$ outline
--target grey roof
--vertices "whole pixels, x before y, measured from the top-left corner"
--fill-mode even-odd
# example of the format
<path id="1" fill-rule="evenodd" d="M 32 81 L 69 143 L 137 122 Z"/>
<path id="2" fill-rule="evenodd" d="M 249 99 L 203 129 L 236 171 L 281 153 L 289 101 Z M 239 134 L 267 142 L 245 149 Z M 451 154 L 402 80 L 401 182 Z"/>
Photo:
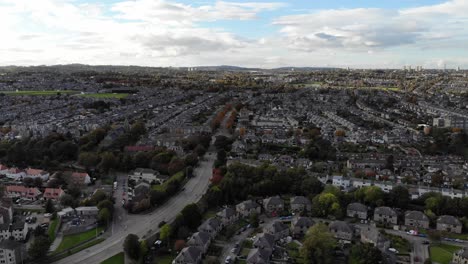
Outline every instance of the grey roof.
<path id="1" fill-rule="evenodd" d="M 298 226 L 300 227 L 305 226 L 309 226 L 309 227 L 313 225 L 315 223 L 310 219 L 312 218 L 306 217 L 298 217 L 292 221 L 292 225 L 295 227 Z"/>
<path id="2" fill-rule="evenodd" d="M 265 264 L 269 262 L 269 259 L 272 253 L 272 251 L 267 249 L 263 249 L 255 248 L 251 250 L 250 250 L 248 255 L 247 258 L 247 263 L 256 264 Z"/>
<path id="3" fill-rule="evenodd" d="M 302 196 L 295 196 L 290 199 L 290 203 L 293 204 L 298 204 L 307 205 L 311 204 L 310 200 L 306 197 Z"/>
<path id="4" fill-rule="evenodd" d="M 198 241 L 205 245 L 210 241 L 210 237 L 209 233 L 208 233 L 201 231 L 202 232 L 198 232 L 194 233 L 189 241 L 190 243 L 190 240 Z"/>
<path id="5" fill-rule="evenodd" d="M 229 218 L 236 215 L 236 211 L 229 207 L 228 208 L 224 208 L 224 209 L 217 213 L 217 215 L 223 218 Z"/>
<path id="6" fill-rule="evenodd" d="M 329 230 L 335 230 L 339 232 L 343 232 L 352 233 L 353 231 L 353 230 L 349 224 L 343 221 L 333 221 L 329 226 Z"/>
<path id="7" fill-rule="evenodd" d="M 457 254 L 463 258 L 466 259 L 468 259 L 468 252 L 467 248 L 462 248 L 464 249 L 461 249 L 457 252 L 455 253 Z"/>
<path id="8" fill-rule="evenodd" d="M 0 249 L 4 249 L 15 250 L 25 245 L 23 244 L 13 240 L 7 239 L 4 240 L 0 241 Z"/>
<path id="9" fill-rule="evenodd" d="M 397 216 L 396 212 L 392 209 L 389 207 L 385 207 L 385 206 L 383 207 L 379 207 L 375 208 L 374 214 L 379 214 L 389 216 Z"/>
<path id="10" fill-rule="evenodd" d="M 275 197 L 271 197 L 264 199 L 264 205 L 283 205 L 284 203 L 284 201 L 278 196 L 273 196 Z"/>
<path id="11" fill-rule="evenodd" d="M 275 244 L 275 238 L 273 235 L 266 233 L 262 233 L 258 235 L 253 244 L 254 244 L 255 247 L 273 249 L 273 248 Z"/>
<path id="12" fill-rule="evenodd" d="M 281 232 L 289 228 L 288 227 L 288 226 L 283 223 L 284 222 L 279 221 L 275 221 L 271 226 L 272 227 L 268 230 L 270 230 L 276 233 L 279 232 Z"/>
<path id="13" fill-rule="evenodd" d="M 260 205 L 255 202 L 256 201 L 250 200 L 246 200 L 248 201 L 244 201 L 239 205 L 243 205 L 244 208 L 248 210 L 250 209 L 257 208 L 260 206 Z"/>
<path id="14" fill-rule="evenodd" d="M 455 217 L 450 215 L 442 215 L 437 219 L 437 223 L 443 224 L 456 225 L 461 225 L 460 221 Z"/>
<path id="15" fill-rule="evenodd" d="M 423 213 L 419 211 L 406 211 L 405 214 L 405 219 L 410 219 L 420 221 L 429 221 L 429 218 Z"/>
<path id="16" fill-rule="evenodd" d="M 215 217 L 213 217 L 208 219 L 203 223 L 202 224 L 199 229 L 204 229 L 208 227 L 212 228 L 213 229 L 218 229 L 221 225 L 221 223 L 219 219 Z"/>
<path id="17" fill-rule="evenodd" d="M 367 208 L 364 204 L 358 203 L 351 203 L 347 206 L 347 210 L 349 210 L 361 212 L 367 212 Z"/>
<path id="18" fill-rule="evenodd" d="M 134 172 L 139 173 L 145 173 L 154 174 L 155 172 L 154 170 L 146 168 L 138 168 L 134 170 L 136 171 Z"/>
<path id="19" fill-rule="evenodd" d="M 179 254 L 176 259 L 179 260 L 183 260 L 184 263 L 197 263 L 197 260 L 202 253 L 201 249 L 197 248 L 199 247 L 190 246 L 183 249 L 182 250 Z"/>

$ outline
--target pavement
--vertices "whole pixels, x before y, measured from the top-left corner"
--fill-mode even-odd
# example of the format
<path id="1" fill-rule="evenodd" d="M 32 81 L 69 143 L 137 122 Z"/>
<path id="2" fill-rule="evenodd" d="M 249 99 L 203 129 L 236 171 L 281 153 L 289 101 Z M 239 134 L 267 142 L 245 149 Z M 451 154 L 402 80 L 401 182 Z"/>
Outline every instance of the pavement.
<path id="1" fill-rule="evenodd" d="M 124 174 L 118 175 L 118 185 L 116 195 L 120 195 L 120 198 L 116 200 L 116 215 L 110 231 L 105 233 L 110 233 L 109 237 L 104 241 L 96 245 L 53 263 L 62 264 L 99 263 L 116 254 L 123 251 L 123 244 L 125 237 L 129 234 L 135 234 L 142 238 L 144 238 L 159 230 L 158 225 L 162 220 L 168 222 L 173 220 L 182 209 L 188 204 L 197 202 L 207 190 L 209 185 L 209 180 L 212 175 L 212 169 L 216 154 L 210 150 L 200 162 L 199 166 L 194 171 L 195 177 L 190 178 L 186 184 L 184 189 L 175 196 L 171 198 L 164 204 L 155 209 L 152 213 L 143 215 L 137 215 L 127 214 L 121 205 L 121 201 L 123 194 L 122 182 L 125 176 Z"/>

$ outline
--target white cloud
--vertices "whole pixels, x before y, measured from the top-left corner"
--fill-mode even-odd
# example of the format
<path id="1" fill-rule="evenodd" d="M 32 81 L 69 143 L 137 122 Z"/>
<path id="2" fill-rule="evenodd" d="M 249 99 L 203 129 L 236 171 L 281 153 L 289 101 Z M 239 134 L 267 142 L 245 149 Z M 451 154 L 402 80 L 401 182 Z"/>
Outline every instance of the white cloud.
<path id="1" fill-rule="evenodd" d="M 273 67 L 290 65 L 305 66 L 333 65 L 337 66 L 388 67 L 411 63 L 424 65 L 429 64 L 436 66 L 440 60 L 468 65 L 466 42 L 468 38 L 468 0 L 453 0 L 437 5 L 397 10 L 370 8 L 340 9 L 306 11 L 302 14 L 278 17 L 271 22 L 279 32 L 252 39 L 248 39 L 222 28 L 215 22 L 230 20 L 236 21 L 247 20 L 257 21 L 260 13 L 288 7 L 285 3 L 271 2 L 238 2 L 218 1 L 194 5 L 184 4 L 168 0 L 126 0 L 110 5 L 89 3 L 81 4 L 74 0 L 0 0 L 0 33 L 2 37 L 0 44 L 1 64 L 51 64 L 76 62 L 95 64 L 132 64 L 162 66 L 231 64 L 245 66 Z M 440 51 L 435 55 L 433 50 L 462 51 L 461 55 L 444 58 Z M 423 58 L 426 52 L 430 58 Z"/>

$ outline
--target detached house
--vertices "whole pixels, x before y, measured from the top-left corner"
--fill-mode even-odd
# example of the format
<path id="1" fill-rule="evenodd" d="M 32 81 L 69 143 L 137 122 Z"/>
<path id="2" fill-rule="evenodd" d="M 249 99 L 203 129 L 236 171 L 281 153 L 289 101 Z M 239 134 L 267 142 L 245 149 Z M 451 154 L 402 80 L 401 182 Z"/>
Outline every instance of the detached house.
<path id="1" fill-rule="evenodd" d="M 203 232 L 195 232 L 189 240 L 187 244 L 187 245 L 200 248 L 201 249 L 203 254 L 206 253 L 211 242 L 211 237 L 209 233 Z"/>
<path id="2" fill-rule="evenodd" d="M 275 221 L 270 225 L 264 228 L 264 232 L 267 233 L 271 234 L 274 236 L 275 240 L 279 240 L 288 236 L 289 234 L 289 227 L 282 222 L 280 221 Z"/>
<path id="3" fill-rule="evenodd" d="M 229 208 L 224 208 L 224 209 L 217 213 L 217 215 L 220 219 L 223 225 L 224 226 L 232 224 L 239 219 L 237 212 L 233 209 L 228 207 Z"/>
<path id="4" fill-rule="evenodd" d="M 347 216 L 350 217 L 354 218 L 363 219 L 363 220 L 367 219 L 367 208 L 364 204 L 358 203 L 352 203 L 347 206 Z"/>
<path id="5" fill-rule="evenodd" d="M 307 211 L 307 212 L 311 211 L 311 203 L 309 199 L 303 196 L 297 196 L 290 198 L 290 200 L 291 212 L 300 212 Z"/>
<path id="6" fill-rule="evenodd" d="M 291 223 L 292 235 L 295 237 L 301 237 L 305 235 L 310 227 L 312 227 L 314 223 L 309 217 L 297 217 L 293 219 Z"/>
<path id="7" fill-rule="evenodd" d="M 406 211 L 405 216 L 405 225 L 407 226 L 414 227 L 418 227 L 428 229 L 429 227 L 429 218 L 423 213 L 419 211 Z"/>
<path id="8" fill-rule="evenodd" d="M 202 262 L 202 251 L 199 247 L 190 246 L 181 250 L 181 251 L 175 259 L 174 259 L 172 263 L 175 264 L 198 264 Z"/>
<path id="9" fill-rule="evenodd" d="M 49 174 L 48 172 L 38 169 L 27 168 L 25 172 L 27 174 L 23 177 L 26 178 L 30 178 L 34 179 L 36 178 L 40 178 L 44 181 L 46 181 L 48 180 L 50 175 Z"/>
<path id="10" fill-rule="evenodd" d="M 247 217 L 254 213 L 260 214 L 261 212 L 261 206 L 252 200 L 246 200 L 248 201 L 244 201 L 236 205 L 236 210 L 238 214 L 242 217 Z"/>
<path id="11" fill-rule="evenodd" d="M 205 232 L 209 234 L 213 239 L 222 228 L 222 224 L 221 221 L 217 218 L 215 217 L 213 217 L 206 220 L 206 221 L 199 226 L 198 231 L 201 232 Z"/>
<path id="12" fill-rule="evenodd" d="M 272 216 L 276 216 L 277 215 L 284 210 L 284 201 L 278 196 L 273 196 L 275 197 L 270 197 L 263 200 L 263 206 L 266 213 Z"/>
<path id="13" fill-rule="evenodd" d="M 461 233 L 462 231 L 462 225 L 461 223 L 456 217 L 448 215 L 441 215 L 437 220 L 437 224 L 436 229 L 440 231 L 443 231 L 457 233 Z"/>
<path id="14" fill-rule="evenodd" d="M 335 238 L 346 242 L 350 242 L 353 238 L 354 232 L 353 228 L 347 223 L 343 221 L 335 221 L 329 224 L 329 231 L 333 234 Z"/>
<path id="15" fill-rule="evenodd" d="M 268 264 L 270 263 L 270 259 L 272 255 L 272 251 L 267 249 L 266 249 L 255 248 L 250 250 L 248 255 L 247 258 L 246 263 L 251 264 Z"/>
<path id="16" fill-rule="evenodd" d="M 374 221 L 382 223 L 387 223 L 395 225 L 397 224 L 397 214 L 394 210 L 389 207 L 377 207 L 374 212 Z"/>
<path id="17" fill-rule="evenodd" d="M 91 179 L 89 175 L 87 173 L 73 172 L 71 176 L 70 181 L 72 185 L 82 186 L 87 185 L 91 183 Z"/>

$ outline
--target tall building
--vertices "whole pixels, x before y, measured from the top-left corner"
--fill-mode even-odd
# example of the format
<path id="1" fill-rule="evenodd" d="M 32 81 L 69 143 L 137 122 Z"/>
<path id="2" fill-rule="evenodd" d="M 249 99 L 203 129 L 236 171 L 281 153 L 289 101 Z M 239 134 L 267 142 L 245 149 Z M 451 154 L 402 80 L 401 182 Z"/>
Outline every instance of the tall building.
<path id="1" fill-rule="evenodd" d="M 21 243 L 11 240 L 7 239 L 0 242 L 0 263 L 5 264 L 12 264 L 23 263 L 24 259 L 26 256 L 25 249 L 25 245 Z"/>

